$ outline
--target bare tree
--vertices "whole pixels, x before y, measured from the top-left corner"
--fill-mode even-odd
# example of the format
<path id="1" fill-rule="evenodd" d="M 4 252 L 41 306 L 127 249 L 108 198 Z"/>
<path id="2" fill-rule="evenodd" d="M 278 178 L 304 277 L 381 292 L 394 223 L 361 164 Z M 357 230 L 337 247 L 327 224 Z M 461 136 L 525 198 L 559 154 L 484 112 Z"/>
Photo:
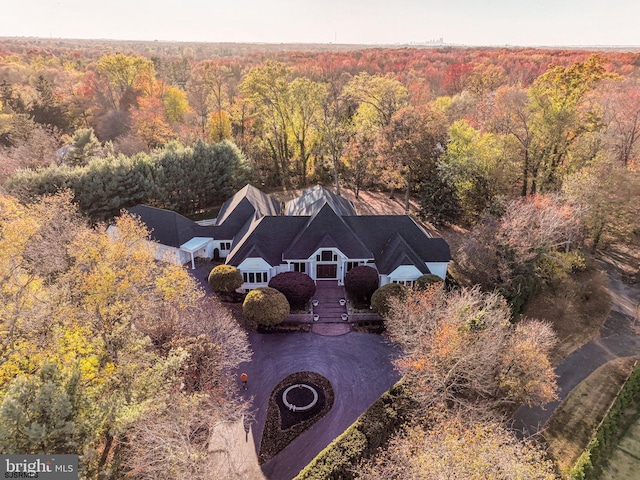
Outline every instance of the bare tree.
<path id="1" fill-rule="evenodd" d="M 414 394 L 428 409 L 449 410 L 487 414 L 500 411 L 504 408 L 522 403 L 542 405 L 556 398 L 555 374 L 548 359 L 549 352 L 554 342 L 554 335 L 550 326 L 544 323 L 525 320 L 514 326 L 510 321 L 511 312 L 504 298 L 495 293 L 482 293 L 478 287 L 448 293 L 440 286 L 434 286 L 423 292 L 411 292 L 404 300 L 393 299 L 386 321 L 389 336 L 403 347 L 404 354 L 396 364 L 415 386 Z"/>

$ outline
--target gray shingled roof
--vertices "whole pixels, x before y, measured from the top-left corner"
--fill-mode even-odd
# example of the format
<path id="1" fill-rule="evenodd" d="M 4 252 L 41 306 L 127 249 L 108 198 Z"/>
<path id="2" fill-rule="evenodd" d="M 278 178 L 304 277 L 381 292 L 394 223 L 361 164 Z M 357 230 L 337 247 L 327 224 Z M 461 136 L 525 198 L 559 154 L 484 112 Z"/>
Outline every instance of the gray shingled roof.
<path id="1" fill-rule="evenodd" d="M 280 203 L 268 195 L 249 184 L 248 184 L 240 190 L 224 203 L 219 212 L 216 225 L 221 225 L 230 219 L 231 215 L 243 204 L 250 207 L 260 216 L 276 216 L 280 215 Z M 247 218 L 241 223 L 244 224 Z"/>
<path id="2" fill-rule="evenodd" d="M 282 253 L 285 246 L 290 245 L 294 239 L 304 227 L 308 219 L 305 217 L 296 217 L 279 216 L 275 217 L 263 217 L 251 223 L 244 236 L 236 241 L 226 263 L 237 267 L 243 260 L 251 256 L 255 246 L 258 246 L 260 250 L 264 254 L 263 259 L 272 266 L 281 265 L 283 256 Z"/>
<path id="3" fill-rule="evenodd" d="M 314 216 L 309 217 L 304 228 L 283 253 L 283 259 L 307 259 L 320 247 L 336 247 L 349 258 L 358 259 L 364 259 L 373 258 L 373 254 L 365 245 L 354 231 L 343 221 L 343 217 L 339 216 L 329 204 L 325 204 Z"/>
<path id="4" fill-rule="evenodd" d="M 345 198 L 339 196 L 319 185 L 317 185 L 303 191 L 300 196 L 290 201 L 285 203 L 285 215 L 304 216 L 312 216 L 318 213 L 324 205 L 329 205 L 339 216 L 357 215 L 353 204 Z"/>
<path id="5" fill-rule="evenodd" d="M 203 227 L 175 212 L 142 205 L 131 208 L 130 212 L 139 215 L 144 223 L 151 229 L 153 238 L 164 245 L 178 247 L 195 236 L 210 237 L 220 240 L 233 240 L 232 250 L 226 262 L 237 267 L 246 257 L 259 256 L 273 266 L 281 264 L 284 259 L 291 260 L 308 259 L 317 249 L 335 247 L 352 259 L 374 259 L 381 274 L 388 274 L 401 265 L 415 265 L 422 273 L 429 273 L 424 262 L 449 262 L 451 258 L 448 244 L 442 238 L 433 238 L 408 216 L 383 215 L 379 216 L 357 216 L 350 202 L 319 186 L 306 190 L 301 197 L 287 204 L 287 213 L 296 212 L 290 215 L 281 216 L 278 202 L 248 184 L 222 206 L 217 225 Z M 301 215 L 302 211 L 312 211 L 313 215 Z"/>
<path id="6" fill-rule="evenodd" d="M 128 209 L 129 213 L 139 216 L 151 232 L 152 238 L 162 244 L 178 248 L 183 244 L 193 238 L 193 227 L 197 225 L 192 221 L 185 217 L 175 212 L 144 205 L 138 205 Z"/>
<path id="7" fill-rule="evenodd" d="M 413 265 L 417 268 L 424 274 L 431 273 L 425 264 L 425 260 L 421 259 L 410 245 L 405 240 L 399 231 L 390 238 L 382 251 L 376 257 L 376 265 L 380 273 L 387 275 L 391 273 L 398 267 L 402 265 Z"/>
<path id="8" fill-rule="evenodd" d="M 424 262 L 449 262 L 451 258 L 449 246 L 443 238 L 432 238 L 414 221 L 408 216 L 383 215 L 379 216 L 359 216 L 343 217 L 343 219 L 373 253 L 377 264 L 378 260 L 383 257 L 383 253 L 394 235 L 400 233 L 404 242 L 408 245 L 415 255 Z"/>

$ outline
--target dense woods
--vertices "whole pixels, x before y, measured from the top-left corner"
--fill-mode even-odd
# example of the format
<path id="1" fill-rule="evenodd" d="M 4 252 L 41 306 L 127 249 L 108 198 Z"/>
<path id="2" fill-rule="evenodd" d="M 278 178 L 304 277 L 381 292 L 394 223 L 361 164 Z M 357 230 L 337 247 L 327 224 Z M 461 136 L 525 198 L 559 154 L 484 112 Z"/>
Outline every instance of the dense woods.
<path id="1" fill-rule="evenodd" d="M 555 398 L 556 388 L 548 354 L 555 340 L 549 325 L 533 320 L 515 321 L 540 285 L 551 285 L 586 266 L 585 253 L 637 235 L 640 212 L 640 53 L 513 49 L 304 47 L 164 43 L 0 39 L 0 179 L 3 191 L 0 206 L 0 424 L 17 426 L 0 434 L 1 450 L 81 452 L 86 476 L 115 479 L 126 469 L 133 478 L 157 478 L 165 469 L 187 471 L 196 478 L 206 478 L 207 466 L 192 460 L 205 452 L 211 418 L 234 419 L 246 411 L 232 396 L 227 373 L 249 357 L 246 338 L 222 306 L 204 296 L 184 269 L 154 263 L 143 241 L 148 235 L 133 217 L 119 217 L 120 235 L 110 239 L 96 223 L 112 220 L 122 209 L 141 202 L 191 215 L 217 206 L 248 181 L 268 190 L 300 188 L 317 182 L 349 190 L 377 189 L 401 197 L 408 212 L 410 199 L 418 200 L 422 219 L 435 225 L 462 227 L 465 239 L 452 255 L 467 284 L 479 286 L 447 294 L 441 282 L 410 293 L 395 285 L 374 295 L 377 310 L 386 315 L 389 336 L 404 348 L 398 366 L 427 415 L 394 438 L 386 454 L 359 469 L 363 478 L 424 478 L 438 466 L 465 478 L 484 478 L 484 469 L 496 468 L 530 478 L 553 478 L 552 470 L 539 451 L 512 438 L 500 423 L 517 404 L 542 404 Z M 277 324 L 289 311 L 270 297 L 272 318 L 264 319 L 264 299 L 247 297 L 244 314 Z M 354 268 L 344 284 L 368 300 L 376 287 Z M 461 453 L 482 442 L 471 461 L 482 468 L 470 475 Z M 209 280 L 222 292 L 224 280 L 217 271 Z M 149 461 L 149 451 L 161 452 L 156 471 Z M 439 445 L 451 445 L 445 456 Z"/>
<path id="2" fill-rule="evenodd" d="M 147 242 L 148 234 L 136 219 L 124 215 L 117 220 L 118 235 L 109 235 L 102 229 L 91 229 L 70 202 L 69 193 L 44 198 L 26 207 L 9 197 L 0 198 L 0 332 L 0 450 L 4 452 L 37 453 L 80 453 L 82 478 L 122 478 L 123 471 L 136 472 L 136 478 L 157 478 L 176 468 L 189 472 L 196 478 L 204 478 L 209 465 L 201 461 L 207 452 L 210 428 L 218 421 L 240 418 L 246 407 L 232 395 L 234 384 L 229 372 L 251 357 L 246 335 L 222 306 L 212 299 L 207 299 L 187 271 L 180 266 L 156 263 Z M 154 462 L 149 462 L 148 453 L 154 451 Z"/>

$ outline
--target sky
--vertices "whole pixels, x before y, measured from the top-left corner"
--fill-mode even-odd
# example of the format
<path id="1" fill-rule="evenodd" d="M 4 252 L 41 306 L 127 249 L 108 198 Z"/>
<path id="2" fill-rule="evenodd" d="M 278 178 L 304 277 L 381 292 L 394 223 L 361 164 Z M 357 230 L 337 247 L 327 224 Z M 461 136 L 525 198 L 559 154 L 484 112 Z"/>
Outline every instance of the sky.
<path id="1" fill-rule="evenodd" d="M 0 36 L 26 36 L 64 38 L 226 42 L 389 44 L 423 43 L 430 40 L 443 38 L 445 43 L 486 46 L 640 46 L 640 0 L 328 0 L 324 1 L 296 0 L 4 0 L 0 18 Z"/>

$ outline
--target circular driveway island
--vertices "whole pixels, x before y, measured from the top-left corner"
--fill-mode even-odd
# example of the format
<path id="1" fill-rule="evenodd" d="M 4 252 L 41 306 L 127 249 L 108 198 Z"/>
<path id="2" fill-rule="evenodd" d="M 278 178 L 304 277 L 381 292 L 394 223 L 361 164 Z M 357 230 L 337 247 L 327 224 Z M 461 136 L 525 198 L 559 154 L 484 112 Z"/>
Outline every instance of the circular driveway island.
<path id="1" fill-rule="evenodd" d="M 323 418 L 301 434 L 277 455 L 263 465 L 263 471 L 268 479 L 285 480 L 293 478 L 324 448 L 348 427 L 375 401 L 399 379 L 399 374 L 395 371 L 392 361 L 398 354 L 398 349 L 381 335 L 361 333 L 351 333 L 340 336 L 322 336 L 311 333 L 279 334 L 264 334 L 250 333 L 249 338 L 254 354 L 251 362 L 242 364 L 240 368 L 248 373 L 251 380 L 248 390 L 240 392 L 247 398 L 252 398 L 256 422 L 253 426 L 255 444 L 260 445 L 269 397 L 272 391 L 279 382 L 290 374 L 302 371 L 311 371 L 326 377 L 333 387 L 335 397 L 333 407 Z"/>

